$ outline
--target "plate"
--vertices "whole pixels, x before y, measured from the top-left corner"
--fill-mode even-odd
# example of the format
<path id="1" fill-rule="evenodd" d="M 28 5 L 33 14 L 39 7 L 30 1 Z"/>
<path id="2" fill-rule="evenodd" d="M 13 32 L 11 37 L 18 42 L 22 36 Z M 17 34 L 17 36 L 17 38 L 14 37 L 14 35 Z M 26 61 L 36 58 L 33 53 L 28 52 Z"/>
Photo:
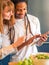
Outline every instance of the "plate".
<path id="1" fill-rule="evenodd" d="M 49 53 L 45 53 L 45 52 L 39 52 L 39 53 L 33 54 L 30 56 L 34 63 L 34 65 L 49 65 L 49 58 L 45 58 L 45 56 L 49 57 Z M 42 57 L 39 58 L 37 58 L 37 55 L 43 55 Z M 44 57 L 42 58 L 42 57 Z"/>

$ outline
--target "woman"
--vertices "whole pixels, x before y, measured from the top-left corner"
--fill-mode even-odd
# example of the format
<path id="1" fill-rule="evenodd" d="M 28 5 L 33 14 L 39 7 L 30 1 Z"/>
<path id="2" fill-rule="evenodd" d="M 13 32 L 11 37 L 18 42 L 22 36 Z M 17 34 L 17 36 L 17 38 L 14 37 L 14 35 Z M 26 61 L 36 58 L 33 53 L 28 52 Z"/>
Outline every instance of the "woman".
<path id="1" fill-rule="evenodd" d="M 15 21 L 14 14 L 14 4 L 10 1 L 3 0 L 5 1 L 1 0 L 0 1 L 0 59 L 4 58 L 5 57 L 9 54 L 15 52 L 17 52 L 17 47 L 22 44 L 22 43 L 24 40 L 24 36 L 23 36 L 18 39 L 16 40 L 18 41 L 14 40 L 15 35 L 15 31 L 16 29 L 14 27 L 15 22 L 13 21 Z M 14 44 L 13 45 L 13 43 L 14 43 Z"/>

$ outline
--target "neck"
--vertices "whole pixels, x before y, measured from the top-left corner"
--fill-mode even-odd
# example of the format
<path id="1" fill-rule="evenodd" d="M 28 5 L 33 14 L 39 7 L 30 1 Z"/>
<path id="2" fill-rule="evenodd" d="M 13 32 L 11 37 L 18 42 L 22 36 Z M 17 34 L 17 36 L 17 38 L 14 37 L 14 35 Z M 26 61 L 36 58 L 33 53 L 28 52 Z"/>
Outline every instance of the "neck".
<path id="1" fill-rule="evenodd" d="M 4 19 L 3 22 L 5 25 L 9 25 L 9 20 Z"/>

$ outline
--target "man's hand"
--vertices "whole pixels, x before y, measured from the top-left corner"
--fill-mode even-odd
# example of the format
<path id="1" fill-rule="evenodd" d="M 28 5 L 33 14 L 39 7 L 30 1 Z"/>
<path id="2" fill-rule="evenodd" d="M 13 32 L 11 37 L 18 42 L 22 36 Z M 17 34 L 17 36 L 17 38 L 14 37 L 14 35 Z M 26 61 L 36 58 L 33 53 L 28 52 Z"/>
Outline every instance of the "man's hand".
<path id="1" fill-rule="evenodd" d="M 43 34 L 41 34 L 39 38 L 40 38 L 37 44 L 39 45 L 39 46 L 43 44 L 43 42 L 47 41 L 48 37 L 49 31 Z"/>
<path id="2" fill-rule="evenodd" d="M 48 37 L 49 31 L 43 34 L 41 34 L 40 39 L 43 43 L 44 42 L 47 41 Z"/>

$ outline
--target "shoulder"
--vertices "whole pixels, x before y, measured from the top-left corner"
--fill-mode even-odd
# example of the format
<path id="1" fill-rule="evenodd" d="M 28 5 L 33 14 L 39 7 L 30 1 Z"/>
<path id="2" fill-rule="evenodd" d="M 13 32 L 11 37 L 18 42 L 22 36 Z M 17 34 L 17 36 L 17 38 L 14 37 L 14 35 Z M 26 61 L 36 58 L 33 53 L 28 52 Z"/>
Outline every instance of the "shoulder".
<path id="1" fill-rule="evenodd" d="M 27 14 L 29 20 L 33 21 L 35 23 L 39 23 L 39 21 L 38 17 L 37 17 L 33 15 Z"/>
<path id="2" fill-rule="evenodd" d="M 27 16 L 33 19 L 37 19 L 39 18 L 35 16 L 30 14 L 27 14 Z"/>

